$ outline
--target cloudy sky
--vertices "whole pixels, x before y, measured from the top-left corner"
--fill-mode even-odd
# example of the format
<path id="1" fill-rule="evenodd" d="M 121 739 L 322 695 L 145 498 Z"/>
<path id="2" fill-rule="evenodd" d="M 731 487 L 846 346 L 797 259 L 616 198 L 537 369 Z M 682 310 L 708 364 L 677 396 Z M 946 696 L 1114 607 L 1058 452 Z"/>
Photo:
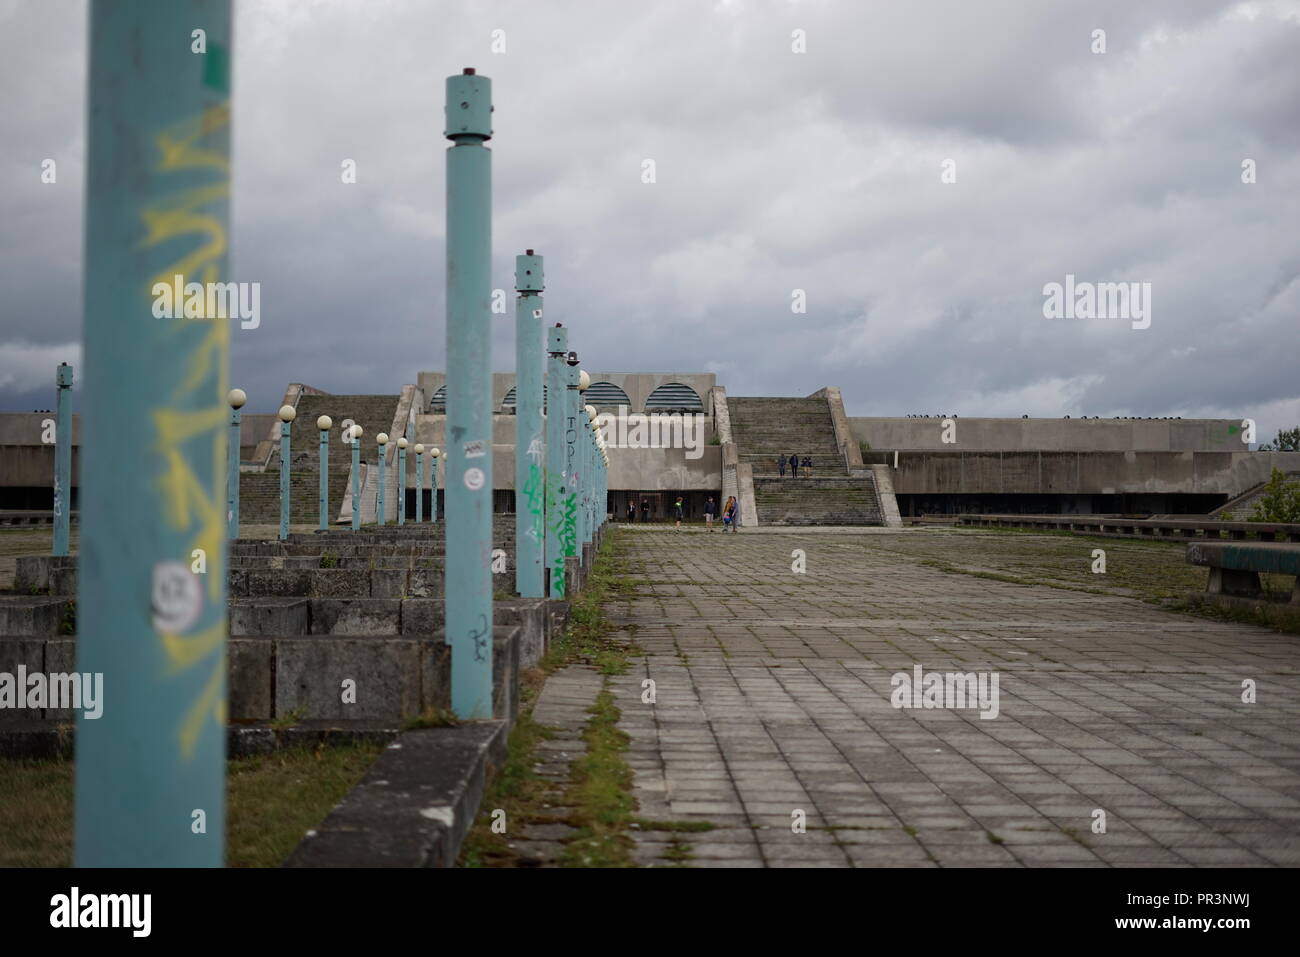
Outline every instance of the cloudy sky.
<path id="1" fill-rule="evenodd" d="M 1253 416 L 1263 437 L 1300 422 L 1300 1 L 1235 3 L 1218 0 L 948 0 L 561 2 L 280 2 L 236 0 L 232 279 L 262 283 L 262 326 L 232 334 L 232 381 L 249 391 L 251 411 L 273 411 L 290 380 L 337 392 L 391 392 L 444 361 L 444 77 L 471 65 L 494 80 L 494 286 L 513 286 L 513 256 L 529 246 L 546 256 L 548 320 L 564 321 L 587 369 L 715 372 L 732 395 L 805 395 L 827 384 L 842 387 L 850 414 Z M 51 407 L 55 363 L 79 360 L 87 4 L 70 0 L 0 0 L 0 410 Z M 1043 287 L 1070 274 L 1080 281 L 1151 283 L 1152 323 L 1143 330 L 1122 319 L 1045 319 Z M 495 318 L 494 369 L 513 369 L 513 312 Z M 58 183 L 40 183 L 43 159 L 57 160 Z M 341 182 L 342 160 L 356 160 L 357 183 Z M 793 291 L 806 292 L 807 312 L 791 312 Z M 642 182 L 643 160 L 654 159 L 656 182 Z M 1246 159 L 1254 160 L 1257 183 L 1241 182 Z"/>

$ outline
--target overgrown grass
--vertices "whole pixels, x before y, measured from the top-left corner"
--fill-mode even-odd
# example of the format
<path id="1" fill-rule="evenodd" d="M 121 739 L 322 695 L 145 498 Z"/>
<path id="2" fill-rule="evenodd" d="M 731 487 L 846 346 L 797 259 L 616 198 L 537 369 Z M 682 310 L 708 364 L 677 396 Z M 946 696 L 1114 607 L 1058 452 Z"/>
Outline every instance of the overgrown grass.
<path id="1" fill-rule="evenodd" d="M 609 689 L 603 689 L 588 712 L 592 717 L 583 734 L 587 749 L 585 755 L 575 762 L 566 804 L 574 809 L 574 817 L 580 824 L 577 834 L 566 844 L 561 862 L 565 866 L 594 867 L 634 867 L 630 853 L 635 843 L 627 833 L 636 808 L 632 793 L 632 771 L 622 756 L 628 746 L 628 736 L 617 727 L 620 712 Z"/>
<path id="2" fill-rule="evenodd" d="M 1092 594 L 1130 597 L 1172 610 L 1214 619 L 1254 624 L 1300 634 L 1300 616 L 1289 615 L 1285 604 L 1254 610 L 1189 601 L 1187 595 L 1204 591 L 1209 570 L 1185 562 L 1185 541 L 1149 541 L 1077 535 L 1069 531 L 980 528 L 933 535 L 901 537 L 888 542 L 872 541 L 871 550 L 892 552 L 943 572 L 1024 585 L 1037 585 Z M 1275 601 L 1285 601 L 1291 589 L 1291 577 L 1265 573 L 1260 576 L 1264 591 Z M 1105 551 L 1105 573 L 1093 573 L 1094 549 Z"/>
<path id="3" fill-rule="evenodd" d="M 227 762 L 227 865 L 238 867 L 275 867 L 286 858 L 307 830 L 318 824 L 350 788 L 354 786 L 381 751 L 382 745 L 369 743 L 304 749 L 292 749 Z M 72 864 L 73 807 L 73 762 L 68 760 L 0 760 L 0 867 L 66 867 Z"/>
<path id="4" fill-rule="evenodd" d="M 565 844 L 558 864 L 572 867 L 633 867 L 631 825 L 638 822 L 632 790 L 632 772 L 624 758 L 629 739 L 617 726 L 620 713 L 606 682 L 588 713 L 591 717 L 583 731 L 586 753 L 572 764 L 569 782 L 556 784 L 535 772 L 538 744 L 555 733 L 532 719 L 532 710 L 547 675 L 574 664 L 590 665 L 606 677 L 625 674 L 629 667 L 629 658 L 641 652 L 633 640 L 612 641 L 613 627 L 604 614 L 605 604 L 630 595 L 635 589 L 615 529 L 608 530 L 583 590 L 570 598 L 570 619 L 565 634 L 553 643 L 538 669 L 529 676 L 522 693 L 521 716 L 509 739 L 506 763 L 490 784 L 477 819 L 462 849 L 461 866 L 515 866 L 522 862 L 509 846 L 512 838 L 491 832 L 492 812 L 505 810 L 508 832 L 518 833 L 529 823 L 565 823 L 577 830 Z M 685 831 L 711 828 L 680 822 L 643 822 L 660 828 Z M 554 806 L 566 810 L 561 818 L 549 812 Z"/>

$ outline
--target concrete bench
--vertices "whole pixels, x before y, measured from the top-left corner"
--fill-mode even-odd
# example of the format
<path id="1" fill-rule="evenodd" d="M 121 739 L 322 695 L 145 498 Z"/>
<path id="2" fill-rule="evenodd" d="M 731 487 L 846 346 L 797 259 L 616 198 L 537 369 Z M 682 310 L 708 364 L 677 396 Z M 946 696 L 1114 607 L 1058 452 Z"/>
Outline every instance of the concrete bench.
<path id="1" fill-rule="evenodd" d="M 1273 542 L 1251 543 L 1209 541 L 1192 543 L 1187 546 L 1186 559 L 1190 564 L 1210 567 L 1207 594 L 1247 598 L 1258 598 L 1264 595 L 1259 577 L 1260 572 L 1295 576 L 1300 575 L 1300 545 Z M 1292 590 L 1291 603 L 1300 603 L 1300 580 Z"/>

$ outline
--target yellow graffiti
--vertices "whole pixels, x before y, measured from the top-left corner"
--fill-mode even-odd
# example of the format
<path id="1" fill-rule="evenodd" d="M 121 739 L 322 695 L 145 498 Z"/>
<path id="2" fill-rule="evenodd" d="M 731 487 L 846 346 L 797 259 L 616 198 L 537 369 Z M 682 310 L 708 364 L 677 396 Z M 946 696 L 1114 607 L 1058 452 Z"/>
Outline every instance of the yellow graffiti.
<path id="1" fill-rule="evenodd" d="M 223 495 L 217 494 L 224 486 L 228 440 L 225 401 L 227 387 L 228 324 L 220 321 L 205 323 L 198 346 L 189 351 L 179 385 L 152 414 L 156 433 L 155 452 L 162 458 L 161 503 L 165 523 L 175 529 L 192 531 L 186 554 L 199 547 L 214 555 L 223 547 L 227 530 Z M 154 173 L 209 168 L 220 173 L 220 181 L 180 191 L 141 211 L 145 234 L 140 247 L 147 249 L 181 237 L 190 237 L 195 247 L 147 283 L 150 296 L 157 282 L 171 283 L 176 275 L 197 277 L 205 283 L 219 280 L 219 261 L 228 248 L 223 222 L 206 208 L 229 197 L 229 161 L 224 151 L 204 148 L 202 139 L 229 126 L 229 103 L 222 103 L 157 135 L 158 161 Z M 187 710 L 177 734 L 183 758 L 192 759 L 206 721 L 212 718 L 220 729 L 227 722 L 224 697 L 226 616 L 224 607 L 216 624 L 188 636 L 162 631 L 159 636 L 172 675 L 195 667 L 217 654 L 203 689 Z M 213 475 L 207 483 L 197 475 L 184 451 L 187 442 L 211 441 Z M 208 576 L 207 593 L 216 602 L 223 593 L 224 564 Z M 193 321 L 178 319 L 172 328 L 176 334 L 198 332 Z M 212 402 L 195 410 L 186 404 L 200 395 Z"/>
<path id="2" fill-rule="evenodd" d="M 196 702 L 188 710 L 180 730 L 181 753 L 187 760 L 192 758 L 206 716 L 210 713 L 220 727 L 224 727 L 226 718 L 226 707 L 224 697 L 221 693 L 222 679 L 226 669 L 225 656 L 220 654 L 217 665 Z"/>

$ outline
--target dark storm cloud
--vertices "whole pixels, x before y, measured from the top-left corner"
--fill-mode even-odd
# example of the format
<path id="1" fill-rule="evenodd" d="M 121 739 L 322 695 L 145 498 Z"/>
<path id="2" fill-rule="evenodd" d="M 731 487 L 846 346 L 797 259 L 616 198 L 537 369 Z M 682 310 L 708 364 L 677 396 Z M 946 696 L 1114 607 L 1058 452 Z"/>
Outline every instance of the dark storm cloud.
<path id="1" fill-rule="evenodd" d="M 258 410 L 271 410 L 291 379 L 338 392 L 390 391 L 443 363 L 443 78 L 471 64 L 494 79 L 494 286 L 511 288 L 514 255 L 529 246 L 547 255 L 547 319 L 565 321 L 587 366 L 631 370 L 714 369 L 732 394 L 805 394 L 838 383 L 852 413 L 1253 415 L 1264 433 L 1300 421 L 1293 348 L 1300 304 L 1296 138 L 1300 135 L 1300 4 L 1105 0 L 1084 3 L 681 3 L 237 4 L 232 278 L 262 282 L 262 327 L 233 334 L 232 375 Z M 0 404 L 11 409 L 49 405 L 52 356 L 79 336 L 86 8 L 74 2 L 0 4 Z M 1044 320 L 1041 288 L 1073 272 L 1080 280 L 1152 282 L 1152 328 L 1134 331 L 1125 320 Z M 494 367 L 513 367 L 511 314 L 495 321 Z M 59 186 L 39 184 L 39 161 L 59 157 Z M 1242 159 L 1258 162 L 1259 183 L 1241 183 Z M 792 290 L 806 290 L 808 314 L 791 314 Z M 357 161 L 358 183 L 340 183 L 342 160 Z M 956 161 L 957 183 L 940 183 L 940 163 Z M 794 29 L 806 30 L 807 54 L 790 52 Z M 656 161 L 657 183 L 640 182 L 642 160 Z M 1096 28 L 1106 30 L 1107 53 L 1089 51 Z M 505 30 L 506 54 L 490 52 L 495 29 Z"/>

